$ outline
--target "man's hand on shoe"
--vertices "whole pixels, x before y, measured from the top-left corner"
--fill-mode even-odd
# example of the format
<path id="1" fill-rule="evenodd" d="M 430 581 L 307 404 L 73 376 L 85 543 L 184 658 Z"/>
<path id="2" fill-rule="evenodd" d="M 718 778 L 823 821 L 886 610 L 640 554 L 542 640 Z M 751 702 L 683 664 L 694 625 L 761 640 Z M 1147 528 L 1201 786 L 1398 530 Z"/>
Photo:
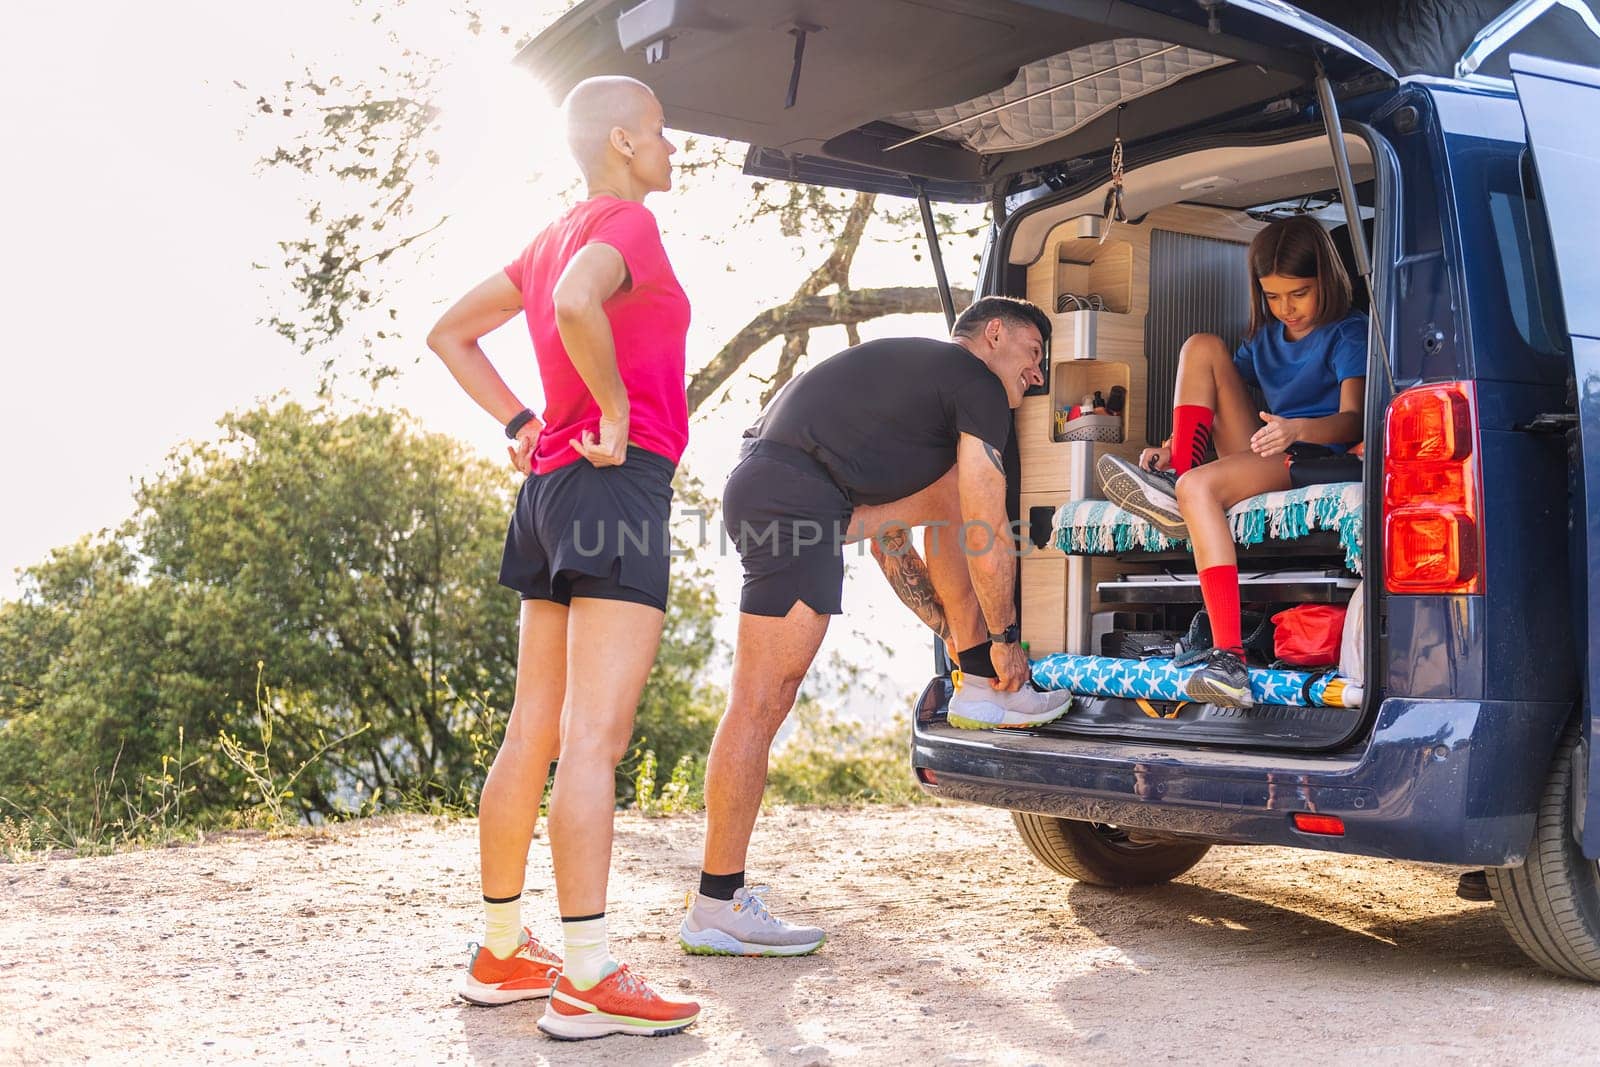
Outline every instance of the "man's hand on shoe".
<path id="1" fill-rule="evenodd" d="M 991 662 L 997 674 L 994 688 L 1001 691 L 1012 692 L 1019 690 L 1029 679 L 1029 663 L 1020 643 L 1002 643 L 996 642 L 991 644 Z"/>

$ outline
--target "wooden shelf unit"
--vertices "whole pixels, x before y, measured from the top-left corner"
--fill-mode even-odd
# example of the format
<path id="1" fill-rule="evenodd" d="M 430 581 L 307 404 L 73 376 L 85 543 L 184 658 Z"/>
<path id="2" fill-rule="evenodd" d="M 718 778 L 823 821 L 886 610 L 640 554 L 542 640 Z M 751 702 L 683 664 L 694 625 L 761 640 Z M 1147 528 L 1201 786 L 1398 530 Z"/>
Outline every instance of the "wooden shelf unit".
<path id="1" fill-rule="evenodd" d="M 1107 452 L 1135 460 L 1145 444 L 1148 367 L 1145 349 L 1145 318 L 1149 308 L 1150 233 L 1157 229 L 1247 243 L 1263 225 L 1238 212 L 1176 204 L 1152 211 L 1138 223 L 1107 225 L 1092 215 L 1062 221 L 1047 235 L 1041 256 L 1026 271 L 1026 297 L 1051 314 L 1050 394 L 1025 397 L 1017 413 L 1023 509 L 1100 495 L 1094 482 L 1094 462 Z M 1091 612 L 1105 608 L 1095 593 L 1097 583 L 1146 568 L 1109 558 L 1067 557 L 1053 549 L 1028 555 L 1021 562 L 1024 637 L 1034 655 L 1060 651 L 1088 652 Z M 1122 444 L 1054 441 L 1053 411 L 1116 383 L 1127 388 Z M 1058 296 L 1065 293 L 1099 293 L 1106 309 L 1056 312 Z"/>

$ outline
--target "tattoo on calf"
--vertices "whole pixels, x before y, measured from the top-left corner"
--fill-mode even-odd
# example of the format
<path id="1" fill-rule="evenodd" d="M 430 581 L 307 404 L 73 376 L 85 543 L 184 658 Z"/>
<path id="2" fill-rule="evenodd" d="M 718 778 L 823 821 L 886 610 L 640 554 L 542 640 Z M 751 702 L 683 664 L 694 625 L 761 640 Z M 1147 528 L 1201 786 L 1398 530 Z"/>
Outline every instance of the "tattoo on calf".
<path id="1" fill-rule="evenodd" d="M 878 558 L 881 568 L 899 598 L 909 608 L 942 639 L 950 639 L 950 630 L 944 607 L 934 589 L 926 564 L 910 543 L 905 527 L 896 527 L 879 535 L 876 539 L 881 552 Z"/>

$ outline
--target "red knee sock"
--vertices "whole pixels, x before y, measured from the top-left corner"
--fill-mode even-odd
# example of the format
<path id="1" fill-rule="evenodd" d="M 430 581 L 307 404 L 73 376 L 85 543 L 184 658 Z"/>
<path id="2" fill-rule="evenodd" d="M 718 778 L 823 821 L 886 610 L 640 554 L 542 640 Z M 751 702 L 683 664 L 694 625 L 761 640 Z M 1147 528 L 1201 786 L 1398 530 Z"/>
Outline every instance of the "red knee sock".
<path id="1" fill-rule="evenodd" d="M 1198 575 L 1203 599 L 1210 623 L 1213 647 L 1229 650 L 1243 658 L 1241 631 L 1240 596 L 1237 566 L 1213 566 L 1200 571 Z"/>
<path id="2" fill-rule="evenodd" d="M 1202 463 L 1210 443 L 1214 416 L 1212 410 L 1204 405 L 1181 404 L 1174 407 L 1174 427 L 1172 441 L 1172 461 L 1174 470 L 1180 475 Z"/>

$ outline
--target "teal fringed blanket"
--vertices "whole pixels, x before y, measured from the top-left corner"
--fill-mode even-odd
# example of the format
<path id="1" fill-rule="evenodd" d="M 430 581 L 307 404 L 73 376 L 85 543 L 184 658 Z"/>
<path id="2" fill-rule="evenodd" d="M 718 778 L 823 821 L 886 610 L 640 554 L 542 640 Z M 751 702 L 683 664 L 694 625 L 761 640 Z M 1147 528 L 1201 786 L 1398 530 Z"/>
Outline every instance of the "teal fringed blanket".
<path id="1" fill-rule="evenodd" d="M 1241 502 L 1227 511 L 1235 543 L 1252 546 L 1268 539 L 1289 540 L 1306 536 L 1312 530 L 1336 531 L 1348 567 L 1357 574 L 1362 573 L 1363 485 L 1354 482 L 1324 484 L 1257 495 Z M 1107 501 L 1090 499 L 1069 502 L 1058 509 L 1054 521 L 1053 544 L 1071 555 L 1108 555 L 1133 551 L 1167 551 L 1186 548 L 1188 543 L 1169 539 L 1159 529 L 1142 518 Z"/>

